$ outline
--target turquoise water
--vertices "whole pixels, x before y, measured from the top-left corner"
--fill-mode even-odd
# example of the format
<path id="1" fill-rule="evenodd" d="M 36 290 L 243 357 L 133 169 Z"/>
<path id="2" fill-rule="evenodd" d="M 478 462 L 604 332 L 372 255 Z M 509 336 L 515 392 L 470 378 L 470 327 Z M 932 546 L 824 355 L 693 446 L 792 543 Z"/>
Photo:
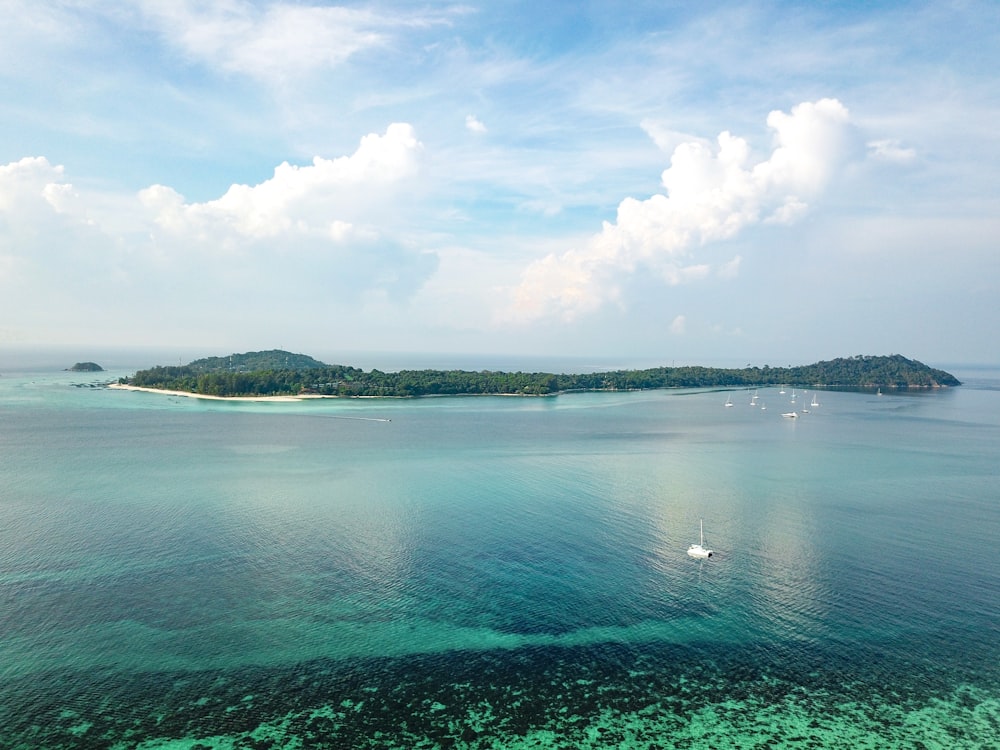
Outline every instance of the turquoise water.
<path id="1" fill-rule="evenodd" d="M 1000 372 L 958 372 L 966 387 L 921 394 L 819 393 L 820 404 L 793 422 L 780 414 L 811 399 L 760 389 L 764 410 L 749 405 L 750 394 L 703 391 L 577 394 L 548 398 L 460 398 L 259 403 L 222 403 L 100 388 L 119 374 L 4 373 L 0 388 L 0 748 L 168 748 L 985 747 L 1000 747 Z M 703 518 L 710 561 L 685 556 Z"/>

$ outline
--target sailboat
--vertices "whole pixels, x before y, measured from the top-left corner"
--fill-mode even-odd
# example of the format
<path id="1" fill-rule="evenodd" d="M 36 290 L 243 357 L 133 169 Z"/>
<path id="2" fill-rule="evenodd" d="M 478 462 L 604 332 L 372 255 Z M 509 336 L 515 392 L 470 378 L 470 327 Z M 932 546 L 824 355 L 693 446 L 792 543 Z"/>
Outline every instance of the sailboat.
<path id="1" fill-rule="evenodd" d="M 724 405 L 726 407 L 731 407 L 735 404 L 733 404 L 731 396 L 727 396 L 727 399 Z"/>
<path id="2" fill-rule="evenodd" d="M 814 407 L 818 407 L 819 405 L 818 399 L 816 394 L 814 393 L 810 406 Z"/>
<path id="3" fill-rule="evenodd" d="M 687 555 L 697 558 L 711 558 L 713 554 L 713 550 L 708 550 L 704 548 L 703 528 L 703 520 L 700 520 L 700 540 L 698 544 L 691 544 L 687 551 Z"/>

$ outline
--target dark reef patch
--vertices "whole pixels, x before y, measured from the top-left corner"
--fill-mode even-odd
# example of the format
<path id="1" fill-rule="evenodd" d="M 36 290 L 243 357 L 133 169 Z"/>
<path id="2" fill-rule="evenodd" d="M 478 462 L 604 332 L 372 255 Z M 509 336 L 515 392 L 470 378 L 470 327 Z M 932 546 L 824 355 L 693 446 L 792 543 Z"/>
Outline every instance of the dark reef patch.
<path id="1" fill-rule="evenodd" d="M 819 747 L 854 733 L 891 744 L 905 737 L 913 747 L 921 724 L 906 723 L 932 709 L 939 724 L 923 729 L 930 745 L 946 733 L 952 747 L 975 747 L 999 740 L 997 686 L 965 685 L 968 674 L 914 671 L 915 664 L 881 656 L 874 647 L 847 660 L 830 650 L 807 646 L 779 650 L 743 645 L 604 644 L 574 647 L 535 647 L 336 662 L 321 660 L 280 668 L 251 667 L 190 673 L 51 673 L 10 680 L 0 687 L 0 746 L 7 748 L 131 748 L 146 742 L 187 739 L 191 748 L 227 746 L 258 749 L 283 747 L 295 737 L 303 748 L 419 747 L 643 747 L 732 746 L 735 730 L 752 746 Z"/>

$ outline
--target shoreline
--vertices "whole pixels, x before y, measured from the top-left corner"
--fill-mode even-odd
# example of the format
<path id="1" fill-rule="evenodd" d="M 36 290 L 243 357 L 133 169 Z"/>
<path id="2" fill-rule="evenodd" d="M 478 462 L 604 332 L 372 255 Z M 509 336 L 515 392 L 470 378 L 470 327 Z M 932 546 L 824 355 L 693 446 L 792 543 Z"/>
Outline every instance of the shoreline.
<path id="1" fill-rule="evenodd" d="M 373 395 L 352 395 L 348 396 L 336 395 L 310 394 L 271 396 L 219 396 L 185 391 L 143 387 L 118 383 L 108 383 L 107 388 L 135 391 L 163 395 L 223 401 L 262 402 L 299 402 L 309 400 L 332 399 L 348 400 L 365 399 L 378 400 L 429 398 L 455 398 L 493 396 L 491 397 L 544 398 L 557 396 L 563 393 L 578 392 L 600 392 L 583 389 L 568 391 L 561 391 L 543 394 L 503 393 L 422 394 L 417 396 Z"/>
<path id="2" fill-rule="evenodd" d="M 647 390 L 706 390 L 720 392 L 741 390 L 747 387 L 742 385 L 698 386 L 669 386 L 660 388 L 610 389 L 571 389 L 540 394 L 514 393 L 489 393 L 423 394 L 414 396 L 340 395 L 308 394 L 272 396 L 221 396 L 116 383 L 108 383 L 107 388 L 144 392 L 161 395 L 231 402 L 267 402 L 286 403 L 325 399 L 389 399 L 426 398 L 503 397 L 532 398 L 549 398 L 571 393 L 626 392 L 635 392 Z M 880 386 L 843 386 L 813 385 L 811 390 L 830 391 L 873 392 Z M 943 390 L 952 386 L 936 384 L 928 386 L 913 385 L 902 387 L 889 385 L 885 386 L 890 393 L 897 393 L 932 390 Z"/>
<path id="3" fill-rule="evenodd" d="M 221 401 L 260 402 L 298 402 L 306 400 L 340 398 L 339 396 L 329 396 L 317 394 L 306 394 L 295 396 L 288 395 L 276 396 L 220 396 L 196 393 L 185 391 L 150 388 L 117 383 L 110 383 L 107 387 L 113 389 L 151 393 L 161 395 L 176 396 Z"/>

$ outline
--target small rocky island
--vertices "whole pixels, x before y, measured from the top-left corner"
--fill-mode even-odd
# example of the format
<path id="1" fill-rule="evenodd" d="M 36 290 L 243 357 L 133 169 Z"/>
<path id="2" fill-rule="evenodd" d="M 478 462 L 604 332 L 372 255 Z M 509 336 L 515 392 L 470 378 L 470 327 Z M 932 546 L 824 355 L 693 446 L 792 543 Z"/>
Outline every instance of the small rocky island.
<path id="1" fill-rule="evenodd" d="M 701 388 L 764 387 L 773 385 L 844 390 L 937 388 L 961 385 L 953 375 L 899 355 L 879 356 L 862 355 L 795 367 L 749 367 L 741 369 L 725 369 L 691 366 L 576 374 L 476 371 L 402 370 L 398 372 L 365 371 L 351 366 L 326 364 L 305 355 L 277 350 L 199 359 L 185 366 L 151 368 L 119 380 L 120 385 L 220 397 L 301 396 L 305 395 L 355 397 L 407 397 L 445 395 L 551 395 L 574 391 L 620 391 L 667 388 Z"/>
<path id="2" fill-rule="evenodd" d="M 75 372 L 104 372 L 104 368 L 98 364 L 93 362 L 78 362 L 66 371 Z"/>

